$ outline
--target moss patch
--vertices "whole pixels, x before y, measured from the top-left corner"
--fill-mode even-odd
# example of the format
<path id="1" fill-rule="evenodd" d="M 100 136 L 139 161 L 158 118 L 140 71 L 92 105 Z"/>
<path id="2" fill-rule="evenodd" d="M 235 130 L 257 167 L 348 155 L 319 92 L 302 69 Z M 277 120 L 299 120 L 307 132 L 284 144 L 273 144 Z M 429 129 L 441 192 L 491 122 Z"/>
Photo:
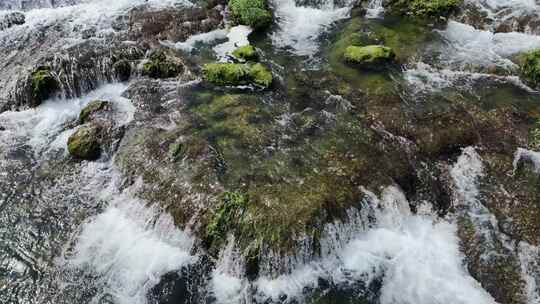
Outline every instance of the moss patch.
<path id="1" fill-rule="evenodd" d="M 447 16 L 456 11 L 463 2 L 463 0 L 394 0 L 385 2 L 385 6 L 389 8 L 391 12 L 402 15 L 420 18 L 435 19 L 442 16 Z"/>
<path id="2" fill-rule="evenodd" d="M 521 70 L 522 76 L 527 82 L 536 87 L 540 86 L 540 49 L 532 51 L 524 55 L 521 66 Z"/>
<path id="3" fill-rule="evenodd" d="M 183 65 L 178 62 L 171 59 L 162 51 L 158 51 L 150 56 L 149 61 L 144 64 L 143 67 L 142 74 L 148 76 L 152 78 L 168 78 L 175 77 L 182 73 L 184 69 Z"/>
<path id="4" fill-rule="evenodd" d="M 382 64 L 390 63 L 395 59 L 395 55 L 394 51 L 390 48 L 383 46 L 377 45 L 361 46 L 350 46 L 346 48 L 344 54 L 344 58 L 347 62 L 358 65 L 366 67 L 376 67 Z"/>
<path id="5" fill-rule="evenodd" d="M 107 107 L 111 104 L 107 101 L 96 100 L 91 102 L 85 107 L 81 111 L 79 115 L 79 124 L 83 124 L 89 121 L 91 116 L 94 114 L 107 108 Z"/>
<path id="6" fill-rule="evenodd" d="M 58 84 L 51 72 L 51 67 L 38 67 L 31 75 L 32 102 L 32 105 L 36 106 L 39 105 L 43 101 L 49 98 L 58 88 Z"/>
<path id="7" fill-rule="evenodd" d="M 232 53 L 234 57 L 240 60 L 245 61 L 255 61 L 258 59 L 258 55 L 255 48 L 254 47 L 250 45 L 246 45 L 238 48 Z"/>
<path id="8" fill-rule="evenodd" d="M 264 88 L 266 88 L 270 86 L 273 80 L 272 74 L 266 67 L 259 63 L 255 64 L 218 63 L 204 64 L 203 71 L 203 75 L 206 80 L 214 85 L 223 86 L 234 86 L 250 84 L 255 84 Z"/>
<path id="9" fill-rule="evenodd" d="M 229 0 L 229 7 L 231 14 L 232 19 L 236 24 L 240 24 L 249 26 L 255 29 L 260 29 L 268 26 L 272 21 L 272 14 L 268 8 L 268 4 L 266 0 Z"/>
<path id="10" fill-rule="evenodd" d="M 68 150 L 71 155 L 78 158 L 89 160 L 93 160 L 99 158 L 100 154 L 99 133 L 99 127 L 92 125 L 83 125 L 73 134 L 69 137 L 68 142 Z"/>

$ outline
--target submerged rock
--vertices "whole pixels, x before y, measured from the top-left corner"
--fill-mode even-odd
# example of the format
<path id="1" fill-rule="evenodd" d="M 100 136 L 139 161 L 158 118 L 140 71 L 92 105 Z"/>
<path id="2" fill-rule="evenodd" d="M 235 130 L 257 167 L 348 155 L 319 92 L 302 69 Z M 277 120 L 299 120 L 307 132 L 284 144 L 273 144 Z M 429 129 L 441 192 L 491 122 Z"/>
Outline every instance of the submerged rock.
<path id="1" fill-rule="evenodd" d="M 522 77 L 529 83 L 533 86 L 538 87 L 540 86 L 540 49 L 537 49 L 528 53 L 524 55 L 523 60 L 521 65 L 521 69 Z"/>
<path id="2" fill-rule="evenodd" d="M 35 106 L 39 105 L 43 101 L 48 98 L 58 89 L 58 85 L 57 81 L 52 74 L 50 67 L 38 67 L 31 75 L 32 102 L 31 105 Z"/>
<path id="3" fill-rule="evenodd" d="M 68 142 L 68 150 L 71 155 L 77 158 L 88 160 L 94 160 L 99 158 L 101 151 L 99 139 L 100 128 L 96 125 L 92 124 L 88 124 L 82 126 L 73 134 L 69 137 Z"/>
<path id="4" fill-rule="evenodd" d="M 273 76 L 269 69 L 259 63 L 255 64 L 218 63 L 213 63 L 211 64 L 206 64 L 203 68 L 203 75 L 206 80 L 214 85 L 223 86 L 233 86 L 253 84 L 266 88 L 270 86 L 273 80 Z"/>
<path id="5" fill-rule="evenodd" d="M 184 71 L 184 67 L 181 61 L 177 58 L 168 55 L 162 51 L 158 51 L 151 55 L 150 56 L 149 61 L 144 64 L 143 67 L 142 74 L 148 76 L 152 78 L 167 78 L 176 77 Z"/>
<path id="6" fill-rule="evenodd" d="M 0 16 L 0 30 L 4 30 L 11 27 L 15 25 L 21 25 L 25 23 L 25 16 L 23 13 L 19 12 L 14 12 L 12 13 L 6 14 L 2 16 Z"/>
<path id="7" fill-rule="evenodd" d="M 266 0 L 230 0 L 229 3 L 229 8 L 231 12 L 231 16 L 233 20 L 236 24 L 246 25 L 251 27 L 255 29 L 260 29 L 269 26 L 272 21 L 272 14 L 268 8 L 268 4 Z"/>
<path id="8" fill-rule="evenodd" d="M 238 48 L 232 53 L 235 58 L 242 61 L 255 61 L 258 59 L 258 55 L 256 49 L 251 45 L 247 45 Z"/>
<path id="9" fill-rule="evenodd" d="M 377 45 L 371 45 L 362 47 L 356 46 L 350 46 L 346 48 L 344 54 L 344 58 L 347 62 L 364 66 L 369 67 L 376 67 L 381 64 L 391 63 L 395 58 L 396 55 L 392 49 L 388 47 Z"/>
<path id="10" fill-rule="evenodd" d="M 392 13 L 419 18 L 433 19 L 447 16 L 456 11 L 463 2 L 463 0 L 392 0 L 386 2 L 385 5 Z"/>

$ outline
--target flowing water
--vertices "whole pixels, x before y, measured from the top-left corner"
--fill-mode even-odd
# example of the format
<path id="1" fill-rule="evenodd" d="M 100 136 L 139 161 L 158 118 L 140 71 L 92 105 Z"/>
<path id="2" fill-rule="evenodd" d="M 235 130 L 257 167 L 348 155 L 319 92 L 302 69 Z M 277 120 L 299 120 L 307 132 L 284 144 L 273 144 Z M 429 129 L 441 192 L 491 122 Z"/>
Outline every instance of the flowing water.
<path id="1" fill-rule="evenodd" d="M 347 209 L 343 218 L 333 219 L 321 226 L 317 255 L 308 236 L 300 236 L 294 252 L 285 255 L 266 248 L 259 261 L 257 278 L 246 276 L 248 265 L 234 235 L 230 234 L 217 254 L 207 252 L 194 231 L 196 223 L 178 227 L 168 209 L 139 194 L 154 186 L 141 178 L 130 181 L 118 167 L 114 151 L 93 162 L 76 160 L 70 157 L 66 147 L 68 137 L 76 131 L 79 112 L 92 100 L 111 100 L 114 121 L 120 129 L 147 126 L 169 129 L 179 126 L 183 118 L 176 100 L 186 100 L 193 81 L 180 88 L 165 81 L 163 86 L 174 88 L 160 98 L 155 114 L 142 106 L 129 89 L 136 81 L 108 84 L 104 78 L 97 87 L 73 97 L 69 94 L 55 96 L 36 107 L 0 112 L 0 303 L 12 304 L 41 303 L 108 303 L 129 304 L 164 303 L 275 303 L 486 304 L 497 303 L 495 297 L 467 265 L 469 257 L 462 247 L 459 222 L 465 219 L 470 222 L 475 236 L 482 238 L 482 263 L 488 264 L 502 250 L 516 259 L 518 279 L 523 281 L 523 303 L 540 304 L 540 247 L 510 234 L 487 204 L 486 184 L 490 174 L 479 147 L 465 145 L 429 173 L 445 180 L 449 188 L 450 206 L 443 215 L 427 200 L 412 201 L 405 187 L 394 184 L 378 185 L 378 191 L 361 187 L 362 199 Z M 467 9 L 485 12 L 487 17 L 482 28 L 474 27 L 462 15 L 450 20 L 445 27 L 429 28 L 428 38 L 402 61 L 402 70 L 383 79 L 345 69 L 339 71 L 344 79 L 355 78 L 362 82 L 373 81 L 402 97 L 412 111 L 429 112 L 437 106 L 437 101 L 458 97 L 474 99 L 486 111 L 502 106 L 510 106 L 528 113 L 537 113 L 540 93 L 520 80 L 515 58 L 520 54 L 540 47 L 540 37 L 533 25 L 518 31 L 496 32 L 499 26 L 526 16 L 532 21 L 540 15 L 540 2 L 532 0 L 466 0 Z M 353 16 L 354 1 L 313 1 L 271 0 L 276 22 L 267 33 L 251 35 L 251 28 L 241 26 L 198 33 L 182 41 L 160 40 L 161 45 L 186 53 L 203 62 L 212 58 L 226 62 L 235 47 L 249 44 L 248 36 L 262 50 L 280 82 L 286 82 L 294 71 L 336 69 L 328 50 L 351 20 L 398 31 L 399 27 L 384 16 L 383 1 L 368 1 L 366 15 Z M 0 17 L 12 11 L 25 11 L 26 23 L 0 31 L 0 87 L 0 101 L 9 99 L 19 73 L 39 61 L 41 54 L 65 49 L 82 41 L 81 28 L 95 28 L 100 40 L 114 35 L 114 21 L 136 7 L 147 6 L 154 10 L 194 6 L 187 1 L 139 0 L 2 0 L 0 4 Z M 324 118 L 332 122 L 339 113 L 354 107 L 342 97 L 324 91 Z M 540 173 L 540 152 L 525 146 L 515 149 L 513 168 L 516 173 L 523 164 L 531 163 L 536 175 Z M 279 149 L 297 113 L 284 113 L 273 120 L 284 129 L 270 150 Z M 280 95 L 266 94 L 265 103 L 281 109 L 295 106 L 283 106 Z M 386 133 L 404 147 L 411 145 L 408 139 Z M 18 62 L 18 52 L 25 53 L 25 61 Z M 55 36 L 42 38 L 52 27 Z M 428 168 L 427 163 L 421 161 L 418 167 Z"/>

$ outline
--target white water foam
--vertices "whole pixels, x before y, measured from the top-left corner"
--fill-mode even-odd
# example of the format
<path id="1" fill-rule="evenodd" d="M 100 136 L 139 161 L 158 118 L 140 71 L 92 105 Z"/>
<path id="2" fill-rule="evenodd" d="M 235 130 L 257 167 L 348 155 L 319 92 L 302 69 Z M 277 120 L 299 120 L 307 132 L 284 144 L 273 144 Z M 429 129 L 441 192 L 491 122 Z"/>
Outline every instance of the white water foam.
<path id="1" fill-rule="evenodd" d="M 526 284 L 526 291 L 527 299 L 529 304 L 540 304 L 540 247 L 534 246 L 522 241 L 519 243 L 518 250 L 521 267 L 522 276 Z"/>
<path id="2" fill-rule="evenodd" d="M 466 3 L 477 7 L 483 12 L 486 13 L 489 19 L 499 22 L 503 22 L 510 19 L 528 15 L 538 15 L 540 12 L 540 2 L 533 0 L 467 0 Z"/>
<path id="3" fill-rule="evenodd" d="M 484 67 L 496 66 L 510 70 L 517 67 L 509 58 L 510 56 L 535 49 L 540 47 L 540 36 L 531 35 L 513 32 L 509 33 L 495 33 L 474 29 L 472 26 L 454 21 L 449 21 L 446 29 L 439 32 L 448 43 L 450 47 L 443 48 L 441 58 L 442 62 L 448 67 L 452 69 L 467 70 L 470 65 Z"/>
<path id="4" fill-rule="evenodd" d="M 370 19 L 383 17 L 382 16 L 385 10 L 383 4 L 383 0 L 370 0 L 370 1 L 367 6 L 366 15 L 366 17 Z"/>
<path id="5" fill-rule="evenodd" d="M 536 173 L 540 173 L 540 152 L 529 150 L 522 148 L 518 148 L 515 153 L 514 155 L 514 159 L 513 163 L 514 171 L 517 169 L 519 162 L 524 160 L 532 162 L 533 165 Z"/>
<path id="6" fill-rule="evenodd" d="M 145 203 L 134 198 L 126 193 L 111 195 L 112 201 L 110 205 L 104 212 L 83 225 L 81 233 L 77 239 L 73 257 L 67 259 L 67 267 L 78 270 L 82 270 L 89 274 L 97 275 L 97 281 L 103 289 L 97 297 L 108 295 L 112 296 L 117 304 L 146 304 L 148 291 L 160 281 L 162 275 L 172 271 L 178 270 L 194 262 L 197 258 L 190 254 L 193 244 L 193 239 L 186 233 L 176 227 L 171 216 L 154 207 L 147 207 Z"/>
<path id="7" fill-rule="evenodd" d="M 135 109 L 129 100 L 120 96 L 127 87 L 123 84 L 109 84 L 89 93 L 81 98 L 65 99 L 53 99 L 45 101 L 43 104 L 35 108 L 22 111 L 8 111 L 0 114 L 0 125 L 7 130 L 0 132 L 0 145 L 6 146 L 11 146 L 19 144 L 27 144 L 34 148 L 36 155 L 48 149 L 65 148 L 67 143 L 67 139 L 74 130 L 69 128 L 68 124 L 76 119 L 83 108 L 90 102 L 94 100 L 106 100 L 111 101 L 120 124 L 125 124 L 132 120 Z"/>
<path id="8" fill-rule="evenodd" d="M 225 42 L 214 47 L 213 49 L 220 60 L 221 61 L 226 61 L 228 56 L 230 56 L 235 49 L 244 46 L 249 45 L 248 35 L 254 30 L 251 27 L 243 25 L 237 25 L 239 26 L 232 27 L 227 34 L 228 41 Z"/>
<path id="9" fill-rule="evenodd" d="M 177 5 L 190 6 L 192 4 L 186 0 L 117 0 L 113 1 L 105 0 L 87 0 L 75 5 L 53 8 L 47 7 L 29 10 L 25 13 L 26 17 L 26 21 L 24 25 L 19 27 L 10 29 L 4 32 L 0 32 L 0 38 L 4 35 L 9 35 L 14 31 L 21 31 L 30 30 L 39 26 L 47 26 L 62 22 L 62 26 L 73 29 L 80 27 L 95 27 L 97 31 L 110 31 L 112 21 L 114 21 L 116 16 L 127 13 L 131 8 L 142 5 L 149 5 L 156 8 Z"/>
<path id="10" fill-rule="evenodd" d="M 461 71 L 455 71 L 447 68 L 437 69 L 423 62 L 418 62 L 413 66 L 405 69 L 403 76 L 413 94 L 423 93 L 438 92 L 445 89 L 454 89 L 458 88 L 465 91 L 474 91 L 474 82 L 485 80 L 500 84 L 510 84 L 523 90 L 530 93 L 534 93 L 534 90 L 522 82 L 518 76 L 503 76 L 485 73 L 480 73 Z"/>
<path id="11" fill-rule="evenodd" d="M 247 303 L 249 285 L 246 278 L 244 277 L 245 269 L 242 261 L 242 257 L 236 248 L 235 238 L 231 235 L 228 240 L 227 245 L 221 253 L 216 267 L 212 272 L 211 280 L 210 282 L 212 295 L 216 298 L 217 303 L 228 304 Z"/>
<path id="12" fill-rule="evenodd" d="M 468 303 L 472 304 L 495 303 L 491 296 L 481 288 L 480 284 L 471 277 L 463 266 L 463 257 L 459 250 L 455 224 L 438 219 L 433 215 L 415 215 L 411 213 L 404 195 L 397 187 L 389 187 L 384 190 L 380 201 L 373 194 L 369 195 L 375 199 L 364 207 L 374 208 L 376 221 L 373 227 L 354 236 L 352 240 L 335 253 L 293 270 L 290 274 L 272 278 L 263 278 L 256 282 L 259 301 L 268 298 L 276 300 L 286 294 L 288 299 L 301 298 L 305 289 L 317 287 L 319 278 L 330 280 L 337 284 L 352 284 L 356 282 L 363 282 L 367 284 L 376 278 L 382 280 L 380 304 L 399 304 Z"/>
<path id="13" fill-rule="evenodd" d="M 198 34 L 191 36 L 186 40 L 182 42 L 178 42 L 174 44 L 175 48 L 191 53 L 195 48 L 199 44 L 204 43 L 208 43 L 227 38 L 228 31 L 225 29 L 218 29 L 210 32 Z"/>
<path id="14" fill-rule="evenodd" d="M 315 54 L 318 49 L 318 44 L 317 40 L 322 32 L 338 20 L 348 17 L 350 12 L 350 6 L 340 7 L 334 4 L 332 0 L 326 0 L 319 8 L 297 5 L 294 0 L 274 0 L 272 3 L 275 9 L 274 13 L 276 17 L 279 28 L 272 33 L 272 41 L 275 46 L 281 48 L 290 48 L 293 53 L 303 56 L 307 56 Z"/>

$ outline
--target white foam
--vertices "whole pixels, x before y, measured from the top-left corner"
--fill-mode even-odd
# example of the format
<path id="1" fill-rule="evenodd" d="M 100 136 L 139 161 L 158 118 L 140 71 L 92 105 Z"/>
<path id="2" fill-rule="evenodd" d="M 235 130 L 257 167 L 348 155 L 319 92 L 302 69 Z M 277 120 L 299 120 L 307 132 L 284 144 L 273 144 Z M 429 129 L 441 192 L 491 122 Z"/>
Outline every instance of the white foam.
<path id="1" fill-rule="evenodd" d="M 493 33 L 489 31 L 478 30 L 469 25 L 453 21 L 449 21 L 446 29 L 439 32 L 447 41 L 451 47 L 445 47 L 442 51 L 441 59 L 446 66 L 453 69 L 466 70 L 469 65 L 484 67 L 494 66 L 510 69 L 516 68 L 516 66 L 508 57 L 540 47 L 540 36 L 531 35 L 513 32 L 509 33 Z"/>
<path id="2" fill-rule="evenodd" d="M 226 247 L 221 253 L 216 267 L 212 272 L 210 284 L 211 284 L 211 293 L 216 299 L 218 303 L 229 304 L 242 303 L 242 300 L 246 299 L 249 286 L 247 280 L 244 276 L 245 268 L 242 262 L 242 258 L 235 246 L 236 245 L 234 237 L 230 236 Z"/>
<path id="3" fill-rule="evenodd" d="M 318 48 L 318 44 L 317 40 L 322 32 L 336 21 L 348 17 L 350 12 L 350 7 L 339 7 L 334 4 L 332 0 L 326 0 L 317 8 L 297 5 L 294 0 L 274 0 L 272 3 L 274 7 L 274 12 L 279 28 L 272 33 L 272 41 L 275 46 L 282 48 L 290 48 L 293 53 L 304 56 L 316 54 Z"/>
<path id="4" fill-rule="evenodd" d="M 120 124 L 125 124 L 132 120 L 135 109 L 128 99 L 121 97 L 122 92 L 126 89 L 126 85 L 122 84 L 109 84 L 89 93 L 81 98 L 65 99 L 53 99 L 45 101 L 43 104 L 35 108 L 22 111 L 8 111 L 0 114 L 0 125 L 7 129 L 4 131 L 0 132 L 0 143 L 7 146 L 12 146 L 22 141 L 33 147 L 34 151 L 38 154 L 45 150 L 50 148 L 61 147 L 65 148 L 67 142 L 67 138 L 72 131 L 67 130 L 67 124 L 75 120 L 78 116 L 81 110 L 90 102 L 94 100 L 109 100 L 117 110 L 117 119 Z"/>
<path id="5" fill-rule="evenodd" d="M 466 3 L 480 8 L 481 11 L 485 12 L 490 19 L 501 22 L 512 18 L 519 17 L 524 15 L 537 14 L 540 12 L 540 6 L 538 1 L 532 0 L 467 0 Z"/>
<path id="6" fill-rule="evenodd" d="M 526 283 L 526 291 L 527 299 L 529 304 L 540 304 L 540 248 L 527 243 L 521 240 L 518 247 L 519 261 L 520 259 L 522 277 Z"/>
<path id="7" fill-rule="evenodd" d="M 135 199 L 125 194 L 115 195 L 112 203 L 104 212 L 83 225 L 81 233 L 77 240 L 73 257 L 67 260 L 67 267 L 82 270 L 90 274 L 97 275 L 97 279 L 103 289 L 99 295 L 108 294 L 112 295 L 116 303 L 123 304 L 142 304 L 147 303 L 146 297 L 149 290 L 159 282 L 162 275 L 175 270 L 179 270 L 196 260 L 190 253 L 194 240 L 187 234 L 176 227 L 171 216 L 161 212 L 158 208 L 147 207 L 144 202 Z"/>
<path id="8" fill-rule="evenodd" d="M 297 268 L 288 275 L 283 275 L 276 278 L 262 278 L 257 283 L 259 301 L 268 298 L 276 300 L 283 296 L 301 298 L 304 289 L 317 287 L 319 278 L 329 279 L 338 284 L 348 284 L 360 281 L 368 284 L 375 278 L 382 279 L 381 304 L 410 304 L 455 303 L 466 304 L 495 303 L 491 296 L 469 275 L 463 265 L 463 257 L 459 250 L 455 224 L 438 219 L 433 215 L 413 215 L 410 211 L 404 195 L 397 187 L 388 187 L 383 192 L 381 199 L 376 199 L 364 207 L 375 209 L 376 224 L 368 230 L 358 234 L 340 250 L 322 259 Z"/>
<path id="9" fill-rule="evenodd" d="M 433 67 L 423 62 L 417 62 L 414 66 L 407 68 L 404 72 L 403 76 L 413 94 L 436 92 L 446 89 L 458 88 L 467 91 L 473 91 L 475 82 L 483 80 L 487 80 L 493 82 L 502 84 L 506 83 L 511 84 L 523 90 L 532 93 L 536 91 L 524 84 L 518 76 L 503 76 L 484 73 L 461 71 L 455 71 L 447 68 L 439 69 Z"/>
<path id="10" fill-rule="evenodd" d="M 370 0 L 370 1 L 367 6 L 366 15 L 366 17 L 370 19 L 377 18 L 381 17 L 385 11 L 382 0 Z"/>
<path id="11" fill-rule="evenodd" d="M 518 148 L 515 153 L 514 155 L 514 159 L 513 164 L 514 170 L 516 170 L 520 161 L 525 160 L 532 162 L 533 165 L 536 173 L 540 173 L 540 152 L 529 150 L 522 148 Z"/>
<path id="12" fill-rule="evenodd" d="M 235 49 L 244 46 L 249 45 L 248 35 L 254 30 L 251 27 L 243 25 L 239 25 L 229 29 L 229 31 L 226 36 L 229 40 L 212 48 L 216 54 L 222 61 L 227 60 L 227 56 L 230 56 Z"/>
<path id="13" fill-rule="evenodd" d="M 218 29 L 210 32 L 198 34 L 191 36 L 186 40 L 182 42 L 178 42 L 174 44 L 175 48 L 188 52 L 192 52 L 197 44 L 204 43 L 209 43 L 218 40 L 227 38 L 228 31 L 225 29 Z"/>
<path id="14" fill-rule="evenodd" d="M 38 26 L 46 26 L 61 22 L 63 26 L 68 28 L 85 27 L 95 27 L 97 31 L 109 31 L 116 16 L 127 13 L 131 8 L 142 5 L 149 5 L 153 7 L 165 7 L 175 5 L 182 5 L 187 6 L 192 4 L 186 0 L 117 0 L 113 1 L 105 0 L 88 0 L 75 5 L 52 8 L 46 5 L 44 8 L 32 9 L 25 13 L 26 17 L 26 23 L 17 29 L 19 31 L 25 29 L 32 29 Z M 11 31 L 4 32 L 9 35 Z"/>

